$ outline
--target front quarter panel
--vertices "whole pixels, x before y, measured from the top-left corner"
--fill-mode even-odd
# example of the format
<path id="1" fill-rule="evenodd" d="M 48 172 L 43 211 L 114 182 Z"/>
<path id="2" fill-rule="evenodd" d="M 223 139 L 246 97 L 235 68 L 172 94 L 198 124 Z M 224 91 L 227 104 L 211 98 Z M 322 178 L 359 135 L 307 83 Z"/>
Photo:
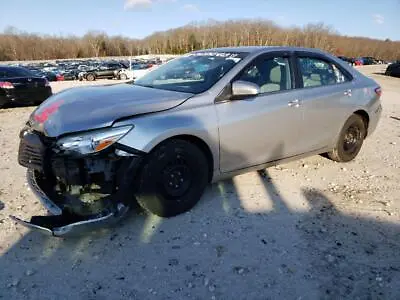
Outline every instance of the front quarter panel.
<path id="1" fill-rule="evenodd" d="M 167 139 L 178 136 L 185 135 L 189 135 L 199 138 L 207 144 L 212 154 L 214 163 L 214 171 L 218 170 L 219 162 L 219 146 L 217 117 L 213 101 L 209 94 L 192 98 L 176 108 L 162 112 L 138 116 L 128 120 L 118 122 L 113 126 L 121 126 L 129 124 L 133 124 L 135 128 L 118 142 L 119 143 L 144 152 L 148 153 L 159 144 Z"/>

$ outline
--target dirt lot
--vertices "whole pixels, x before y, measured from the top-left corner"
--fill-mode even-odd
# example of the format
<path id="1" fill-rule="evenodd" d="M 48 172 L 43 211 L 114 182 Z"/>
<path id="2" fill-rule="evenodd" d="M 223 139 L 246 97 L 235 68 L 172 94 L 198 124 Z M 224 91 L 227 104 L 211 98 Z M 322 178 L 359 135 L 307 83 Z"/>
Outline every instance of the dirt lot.
<path id="1" fill-rule="evenodd" d="M 171 219 L 165 219 L 134 212 L 117 227 L 78 238 L 62 239 L 48 237 L 19 227 L 7 217 L 11 213 L 25 218 L 45 212 L 25 184 L 24 169 L 17 164 L 18 133 L 33 107 L 0 110 L 1 172 L 0 195 L 0 298 L 9 299 L 335 299 L 400 299 L 400 80 L 373 73 L 381 71 L 383 67 L 365 67 L 361 70 L 373 77 L 382 85 L 384 112 L 380 123 L 374 135 L 367 139 L 359 156 L 355 161 L 347 164 L 338 164 L 318 156 L 268 169 L 264 177 L 256 173 L 250 173 L 210 186 L 202 200 L 191 212 Z M 72 83 L 54 83 L 54 92 L 65 88 Z"/>

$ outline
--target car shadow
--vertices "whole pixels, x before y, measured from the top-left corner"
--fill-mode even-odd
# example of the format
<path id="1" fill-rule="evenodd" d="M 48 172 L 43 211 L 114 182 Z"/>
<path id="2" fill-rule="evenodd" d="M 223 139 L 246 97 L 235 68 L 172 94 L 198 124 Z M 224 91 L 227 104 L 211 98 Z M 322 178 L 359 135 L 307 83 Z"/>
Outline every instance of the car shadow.
<path id="1" fill-rule="evenodd" d="M 17 108 L 30 107 L 34 108 L 38 106 L 38 104 L 30 103 L 23 104 L 19 103 L 18 104 L 14 103 L 11 104 L 9 103 L 1 107 L 1 109 L 6 109 Z"/>
<path id="2" fill-rule="evenodd" d="M 390 117 L 390 118 L 395 120 L 400 121 L 400 118 L 399 117 L 391 116 Z"/>
<path id="3" fill-rule="evenodd" d="M 395 299 L 400 297 L 400 225 L 343 213 L 326 192 L 308 187 L 297 190 L 286 189 L 290 182 L 279 182 L 279 175 L 272 175 L 268 169 L 239 176 L 210 185 L 199 204 L 191 211 L 173 218 L 163 219 L 138 210 L 117 226 L 75 238 L 55 238 L 28 231 L 0 257 L 0 298 L 9 299 L 186 299 Z M 243 161 L 246 157 L 236 153 L 235 158 Z M 281 145 L 275 151 L 283 153 L 285 148 Z"/>

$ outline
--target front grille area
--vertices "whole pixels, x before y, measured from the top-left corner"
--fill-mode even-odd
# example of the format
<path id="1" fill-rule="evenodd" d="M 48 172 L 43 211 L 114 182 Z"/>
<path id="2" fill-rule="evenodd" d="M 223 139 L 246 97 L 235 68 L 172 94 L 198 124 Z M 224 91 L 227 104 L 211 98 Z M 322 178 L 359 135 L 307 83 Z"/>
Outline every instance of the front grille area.
<path id="1" fill-rule="evenodd" d="M 39 170 L 37 171 L 43 171 L 44 165 L 45 147 L 40 138 L 37 134 L 31 132 L 27 132 L 21 137 L 19 149 L 18 160 L 19 164 L 30 169 Z"/>

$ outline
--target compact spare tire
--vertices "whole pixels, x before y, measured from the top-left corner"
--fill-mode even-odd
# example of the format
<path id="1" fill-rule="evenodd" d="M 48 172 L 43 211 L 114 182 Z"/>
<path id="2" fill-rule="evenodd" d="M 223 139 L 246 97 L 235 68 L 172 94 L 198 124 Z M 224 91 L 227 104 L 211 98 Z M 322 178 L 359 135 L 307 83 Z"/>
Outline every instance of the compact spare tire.
<path id="1" fill-rule="evenodd" d="M 354 159 L 358 154 L 361 149 L 364 140 L 367 132 L 366 125 L 363 119 L 360 115 L 354 114 L 349 117 L 349 118 L 345 123 L 341 131 L 337 142 L 335 147 L 332 151 L 327 153 L 329 158 L 335 161 L 340 162 L 348 162 Z"/>
<path id="2" fill-rule="evenodd" d="M 163 217 L 171 217 L 190 210 L 200 199 L 208 182 L 208 164 L 204 153 L 195 145 L 187 141 L 175 139 L 177 140 L 169 140 L 159 145 L 146 157 L 143 165 L 136 179 L 135 190 L 135 197 L 141 207 L 154 214 Z"/>

